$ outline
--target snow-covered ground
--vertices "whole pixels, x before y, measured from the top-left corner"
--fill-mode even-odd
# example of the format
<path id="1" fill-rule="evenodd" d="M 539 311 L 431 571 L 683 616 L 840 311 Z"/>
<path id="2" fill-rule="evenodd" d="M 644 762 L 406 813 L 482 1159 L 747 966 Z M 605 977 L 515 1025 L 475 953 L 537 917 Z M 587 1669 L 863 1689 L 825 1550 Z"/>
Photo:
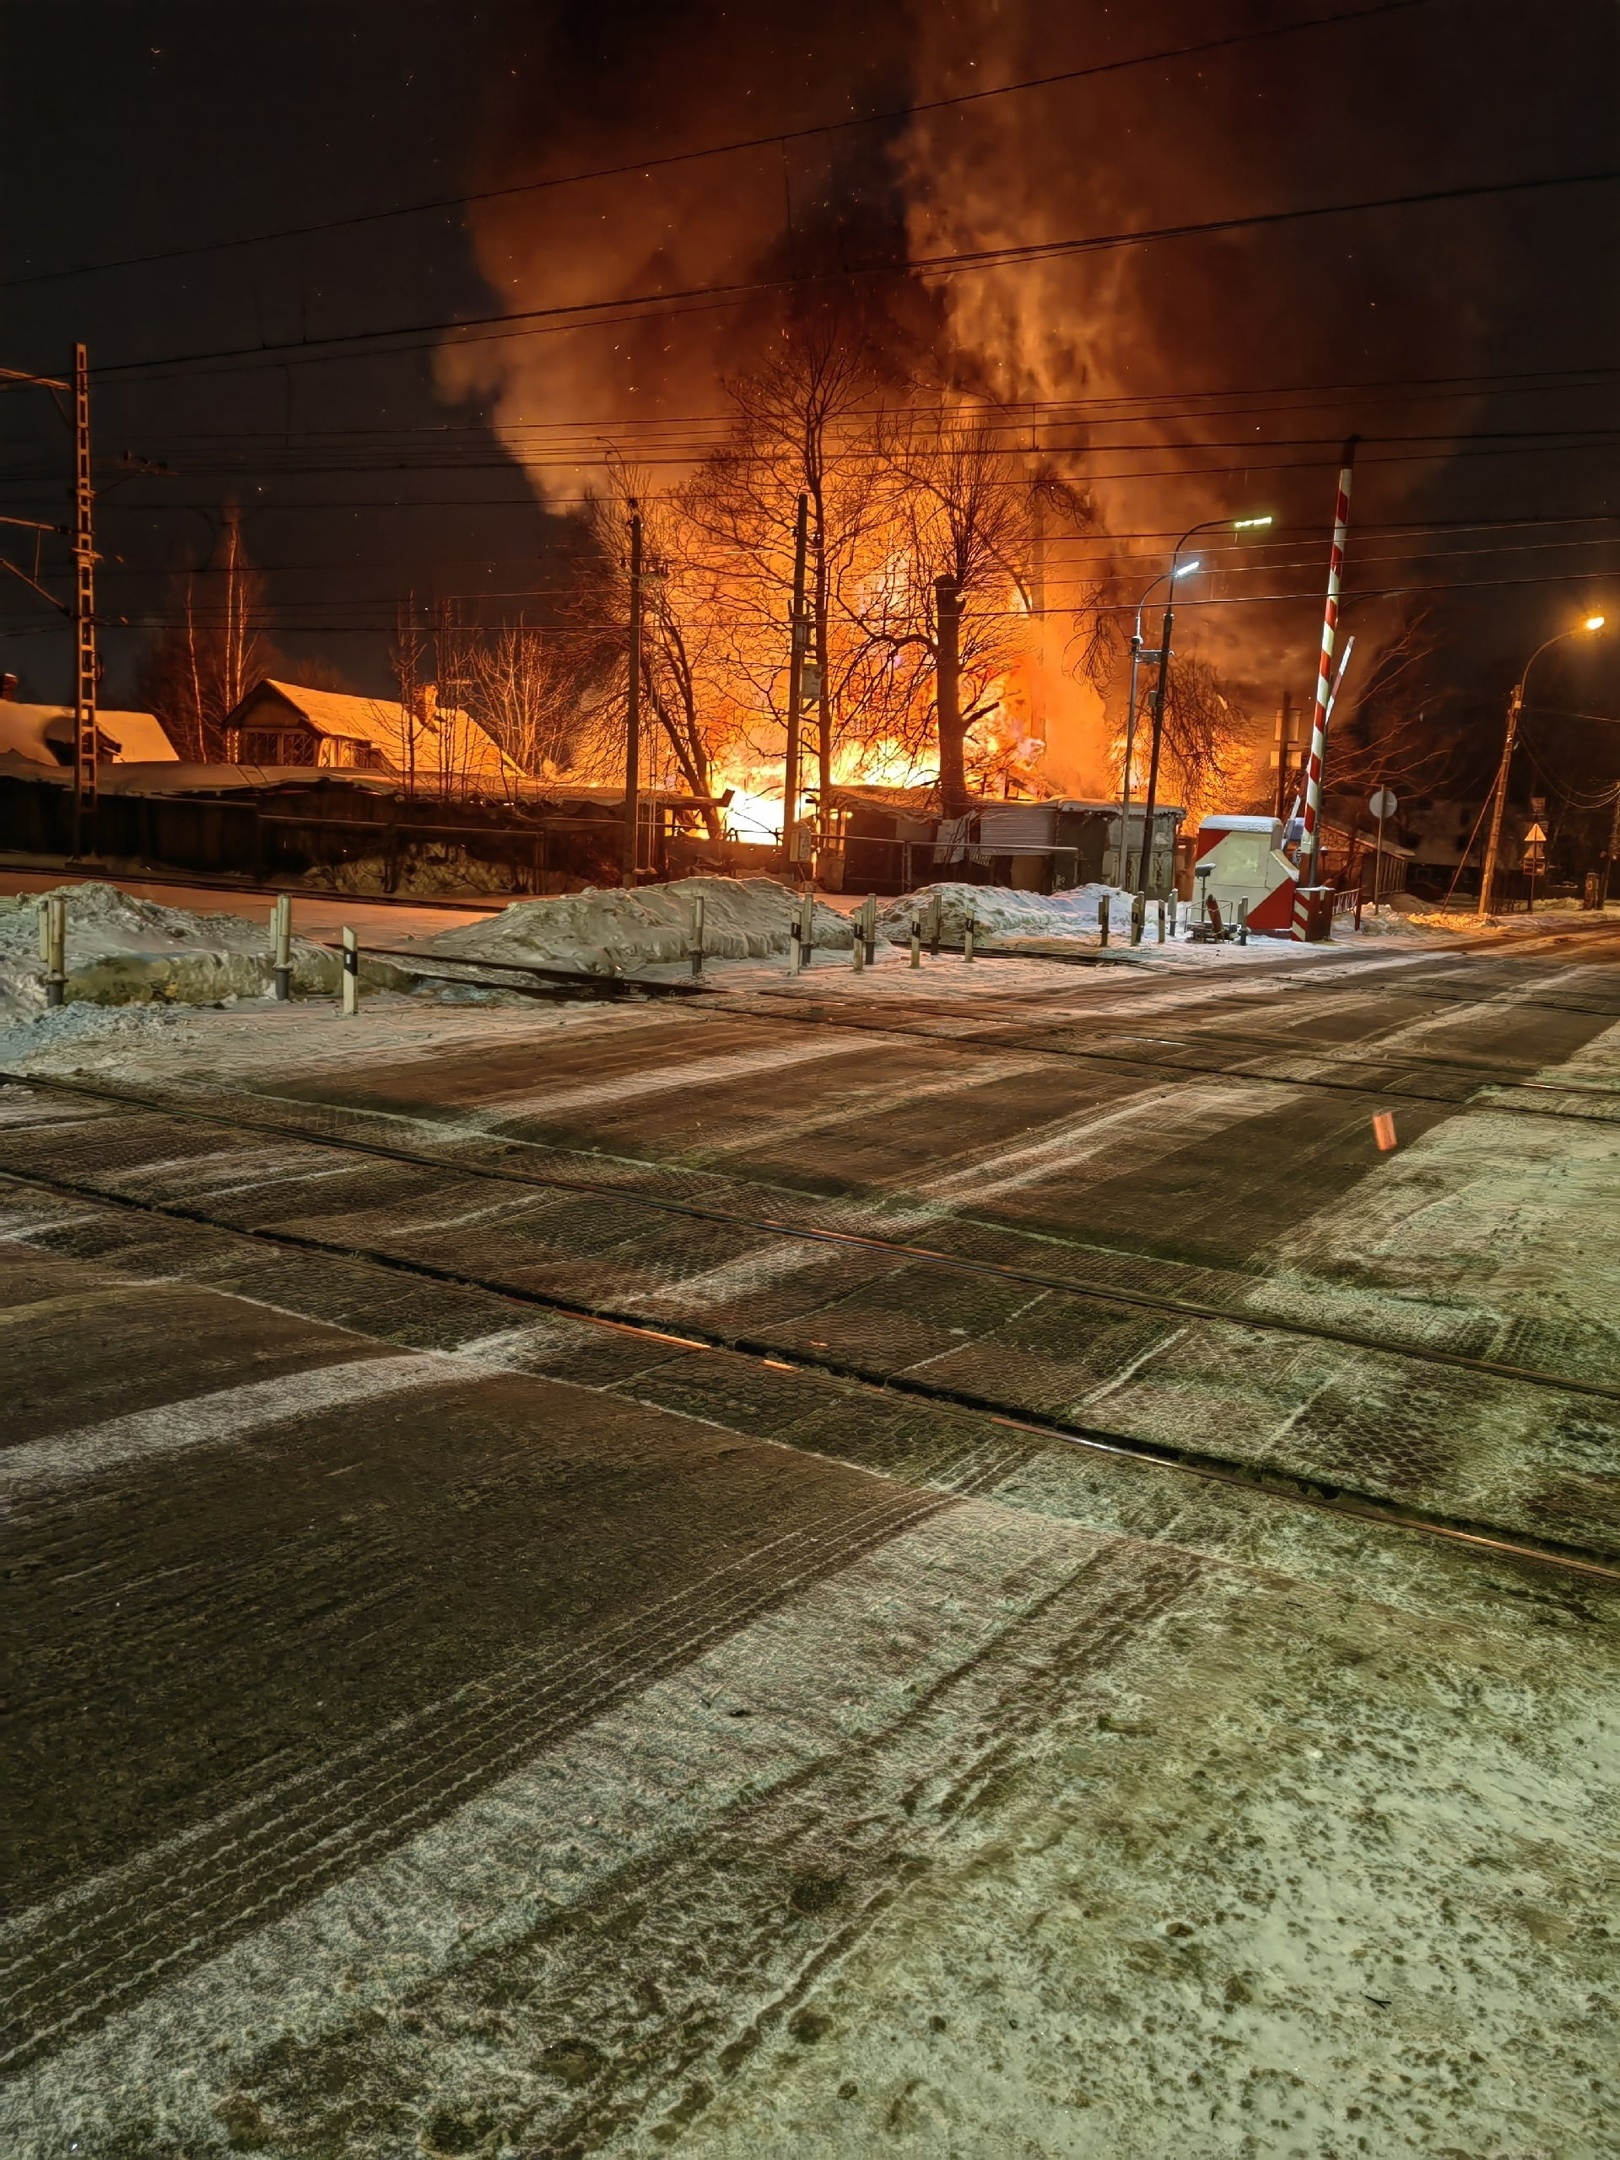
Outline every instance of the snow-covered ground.
<path id="1" fill-rule="evenodd" d="M 264 995 L 273 985 L 274 952 L 268 927 L 235 913 L 197 913 L 129 895 L 110 883 L 78 883 L 54 888 L 66 902 L 66 1000 L 107 1005 L 154 1002 L 205 1006 L 241 997 Z M 0 1017 L 22 1019 L 45 1010 L 44 969 L 40 953 L 41 894 L 0 896 Z M 302 939 L 294 939 L 292 987 L 301 995 L 336 987 L 336 964 L 329 952 Z"/>
<path id="2" fill-rule="evenodd" d="M 716 959 L 761 960 L 787 955 L 800 908 L 799 897 L 771 879 L 695 878 L 636 890 L 589 889 L 577 894 L 513 902 L 499 916 L 439 933 L 421 941 L 422 951 L 448 957 L 525 962 L 608 977 L 687 960 L 691 949 L 698 899 L 704 903 L 704 953 Z M 850 951 L 854 935 L 845 916 L 818 900 L 813 910 L 812 937 L 816 949 Z"/>
<path id="3" fill-rule="evenodd" d="M 416 910 L 398 918 L 376 909 L 359 925 L 367 999 L 402 990 L 448 1003 L 504 1003 L 508 994 L 499 973 L 459 984 L 417 975 L 388 951 L 420 953 L 426 961 L 527 963 L 602 978 L 677 979 L 689 972 L 696 900 L 703 899 L 705 976 L 716 987 L 737 990 L 787 973 L 801 897 L 773 880 L 701 878 L 625 891 L 614 888 L 515 902 L 496 914 L 456 917 L 442 930 Z M 165 1035 L 164 1021 L 119 1024 L 91 1015 L 116 1006 L 201 1008 L 269 998 L 274 960 L 263 900 L 247 903 L 254 913 L 177 908 L 106 882 L 58 886 L 68 905 L 66 1010 L 47 1017 L 38 938 L 39 893 L 0 895 L 0 1020 L 9 1056 L 74 1040 L 112 1045 L 130 1033 Z M 1129 896 L 1105 885 L 1050 896 L 948 882 L 902 896 L 881 906 L 873 964 L 892 992 L 925 986 L 930 994 L 963 997 L 1064 985 L 1076 960 L 1128 969 L 1227 971 L 1260 962 L 1323 965 L 1325 950 L 1274 937 L 1206 944 L 1173 935 L 1160 945 L 1154 911 L 1140 947 L 1128 944 Z M 1426 912 L 1404 897 L 1339 929 L 1330 951 L 1348 963 L 1380 942 L 1411 954 L 1470 942 L 1522 941 L 1566 929 L 1581 918 L 1562 911 L 1496 920 Z M 870 974 L 855 972 L 853 916 L 862 899 L 845 894 L 815 899 L 808 984 L 857 996 Z M 293 951 L 295 997 L 332 996 L 338 973 L 328 942 L 357 909 L 337 900 L 311 920 L 300 902 Z M 937 903 L 942 952 L 911 972 L 908 940 L 913 920 L 930 933 Z M 1106 958 L 1099 952 L 1098 907 L 1110 901 L 1111 935 Z M 960 950 L 967 920 L 973 920 L 979 958 L 967 963 Z"/>

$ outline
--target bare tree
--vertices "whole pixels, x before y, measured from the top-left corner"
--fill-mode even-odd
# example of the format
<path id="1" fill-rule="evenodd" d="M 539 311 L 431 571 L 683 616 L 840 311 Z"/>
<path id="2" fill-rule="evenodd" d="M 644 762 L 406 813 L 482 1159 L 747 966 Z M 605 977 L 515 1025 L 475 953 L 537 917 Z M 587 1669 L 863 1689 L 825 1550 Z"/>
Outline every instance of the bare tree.
<path id="1" fill-rule="evenodd" d="M 882 431 L 883 494 L 905 569 L 888 580 L 868 618 L 875 653 L 885 651 L 910 700 L 914 735 L 920 722 L 938 737 L 942 793 L 954 815 L 966 808 L 967 740 L 973 729 L 1003 707 L 1008 678 L 1026 654 L 1033 597 L 1030 567 L 1036 536 L 1054 506 L 1075 524 L 1088 520 L 1089 507 L 1051 473 L 1039 473 L 1033 486 L 1021 459 L 1007 449 L 993 416 L 943 404 L 885 415 Z M 942 723 L 936 697 L 931 711 L 919 694 L 924 681 L 937 681 L 939 650 L 937 588 L 941 580 L 954 587 L 960 610 L 958 716 L 954 727 Z"/>
<path id="2" fill-rule="evenodd" d="M 1185 809 L 1196 816 L 1207 810 L 1244 767 L 1251 753 L 1253 717 L 1210 662 L 1191 657 L 1172 661 L 1168 679 L 1162 751 Z"/>
<path id="3" fill-rule="evenodd" d="M 851 596 L 866 572 L 876 502 L 873 485 L 878 452 L 873 423 L 884 377 L 863 312 L 847 296 L 810 305 L 789 317 L 761 365 L 727 384 L 736 417 L 729 437 L 682 490 L 682 510 L 707 543 L 714 594 L 729 627 L 729 660 L 739 708 L 772 713 L 783 727 L 798 497 L 808 498 L 810 542 L 806 594 L 810 657 L 815 668 L 811 736 L 821 802 L 828 800 L 838 741 L 860 730 L 869 680 L 862 612 Z"/>
<path id="4" fill-rule="evenodd" d="M 574 719 L 569 753 L 576 768 L 619 775 L 627 724 L 631 517 L 642 517 L 642 672 L 644 754 L 694 797 L 711 798 L 717 726 L 725 676 L 721 653 L 728 623 L 704 537 L 690 521 L 682 496 L 652 496 L 643 475 L 616 459 L 610 464 L 607 487 L 587 507 L 588 548 L 577 559 L 560 633 L 568 640 L 560 669 L 569 685 Z M 712 838 L 723 836 L 723 816 L 713 808 L 702 813 Z"/>
<path id="5" fill-rule="evenodd" d="M 197 762 L 219 762 L 226 756 L 224 722 L 253 686 L 277 666 L 276 648 L 258 624 L 264 610 L 264 579 L 247 558 L 235 505 L 227 505 L 210 561 L 201 571 L 187 570 L 179 580 L 175 603 L 178 620 L 164 631 L 148 654 L 140 676 L 140 695 L 164 725 L 181 756 Z"/>
<path id="6" fill-rule="evenodd" d="M 571 670 L 560 641 L 545 631 L 522 623 L 504 626 L 473 640 L 468 654 L 465 690 L 468 715 L 496 744 L 511 764 L 503 769 L 509 794 L 515 792 L 524 776 L 535 778 L 552 775 L 569 764 L 576 732 Z"/>

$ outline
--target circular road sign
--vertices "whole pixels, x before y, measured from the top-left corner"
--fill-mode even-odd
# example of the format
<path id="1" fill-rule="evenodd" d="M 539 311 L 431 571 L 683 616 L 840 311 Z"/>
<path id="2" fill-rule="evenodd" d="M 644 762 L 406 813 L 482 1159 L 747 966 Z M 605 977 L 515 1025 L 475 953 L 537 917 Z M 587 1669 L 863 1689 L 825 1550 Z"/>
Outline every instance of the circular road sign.
<path id="1" fill-rule="evenodd" d="M 1393 792 L 1385 787 L 1375 791 L 1369 800 L 1369 810 L 1375 818 L 1387 819 L 1394 816 L 1398 807 L 1397 799 Z"/>

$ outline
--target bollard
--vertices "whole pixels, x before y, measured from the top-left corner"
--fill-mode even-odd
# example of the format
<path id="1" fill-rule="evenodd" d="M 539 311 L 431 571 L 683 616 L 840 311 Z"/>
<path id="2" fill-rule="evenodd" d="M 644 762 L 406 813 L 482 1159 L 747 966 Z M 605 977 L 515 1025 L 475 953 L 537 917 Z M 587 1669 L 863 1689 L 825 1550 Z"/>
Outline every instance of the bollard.
<path id="1" fill-rule="evenodd" d="M 1237 905 L 1237 941 L 1240 946 L 1247 946 L 1248 926 L 1247 922 L 1248 904 L 1247 899 L 1241 899 Z"/>
<path id="2" fill-rule="evenodd" d="M 341 933 L 342 942 L 341 1011 L 344 1017 L 357 1016 L 359 991 L 359 952 L 355 933 L 351 927 L 344 926 Z"/>
<path id="3" fill-rule="evenodd" d="M 864 941 L 857 922 L 852 940 L 852 972 L 859 973 L 864 971 L 866 952 Z"/>
<path id="4" fill-rule="evenodd" d="M 975 923 L 973 917 L 967 916 L 964 926 L 964 959 L 970 963 L 975 959 Z"/>
<path id="5" fill-rule="evenodd" d="M 862 915 L 862 935 L 865 947 L 865 963 L 870 966 L 875 960 L 875 948 L 877 936 L 877 899 L 875 894 L 869 894 L 863 904 Z"/>
<path id="6" fill-rule="evenodd" d="M 814 927 L 813 919 L 814 903 L 813 890 L 807 887 L 802 896 L 798 931 L 799 963 L 801 968 L 808 968 L 812 963 Z"/>
<path id="7" fill-rule="evenodd" d="M 930 948 L 930 956 L 937 959 L 939 955 L 942 933 L 942 900 L 937 892 L 932 898 L 929 936 Z"/>
<path id="8" fill-rule="evenodd" d="M 1161 947 L 1166 941 L 1166 903 L 1162 900 L 1157 903 L 1156 941 Z"/>
<path id="9" fill-rule="evenodd" d="M 913 915 L 910 930 L 910 965 L 912 969 L 920 969 L 921 955 L 921 926 L 920 919 Z"/>
<path id="10" fill-rule="evenodd" d="M 1105 894 L 1100 896 L 1097 905 L 1099 948 L 1106 948 L 1109 941 L 1109 896 Z"/>
<path id="11" fill-rule="evenodd" d="M 65 956 L 66 904 L 65 895 L 47 895 L 39 907 L 40 952 L 46 968 L 45 995 L 47 1008 L 59 1008 L 64 1002 L 66 974 Z"/>
<path id="12" fill-rule="evenodd" d="M 692 979 L 701 979 L 703 974 L 704 955 L 705 899 L 701 893 L 693 897 L 690 954 Z"/>
<path id="13" fill-rule="evenodd" d="M 283 894 L 277 897 L 273 911 L 271 925 L 274 944 L 274 996 L 277 1001 L 286 1002 L 290 996 L 292 911 L 290 894 Z"/>
<path id="14" fill-rule="evenodd" d="M 1139 893 L 1132 897 L 1131 905 L 1129 942 L 1133 948 L 1142 943 L 1145 928 L 1146 896 Z"/>
<path id="15" fill-rule="evenodd" d="M 790 978 L 797 977 L 801 970 L 801 947 L 796 931 L 790 939 L 788 973 Z"/>

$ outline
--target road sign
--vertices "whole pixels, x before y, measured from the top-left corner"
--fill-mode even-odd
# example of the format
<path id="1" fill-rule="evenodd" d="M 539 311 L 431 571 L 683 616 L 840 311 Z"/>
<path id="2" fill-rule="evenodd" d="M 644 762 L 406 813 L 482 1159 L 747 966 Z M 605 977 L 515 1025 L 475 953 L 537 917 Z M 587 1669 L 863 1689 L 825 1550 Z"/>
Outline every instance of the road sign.
<path id="1" fill-rule="evenodd" d="M 1532 824 L 1525 836 L 1525 841 L 1528 846 L 1544 845 L 1548 836 L 1538 821 L 1537 822 Z"/>
<path id="2" fill-rule="evenodd" d="M 1368 807 L 1371 814 L 1376 818 L 1384 820 L 1394 816 L 1398 807 L 1398 801 L 1393 792 L 1386 788 L 1380 788 L 1370 797 Z"/>

